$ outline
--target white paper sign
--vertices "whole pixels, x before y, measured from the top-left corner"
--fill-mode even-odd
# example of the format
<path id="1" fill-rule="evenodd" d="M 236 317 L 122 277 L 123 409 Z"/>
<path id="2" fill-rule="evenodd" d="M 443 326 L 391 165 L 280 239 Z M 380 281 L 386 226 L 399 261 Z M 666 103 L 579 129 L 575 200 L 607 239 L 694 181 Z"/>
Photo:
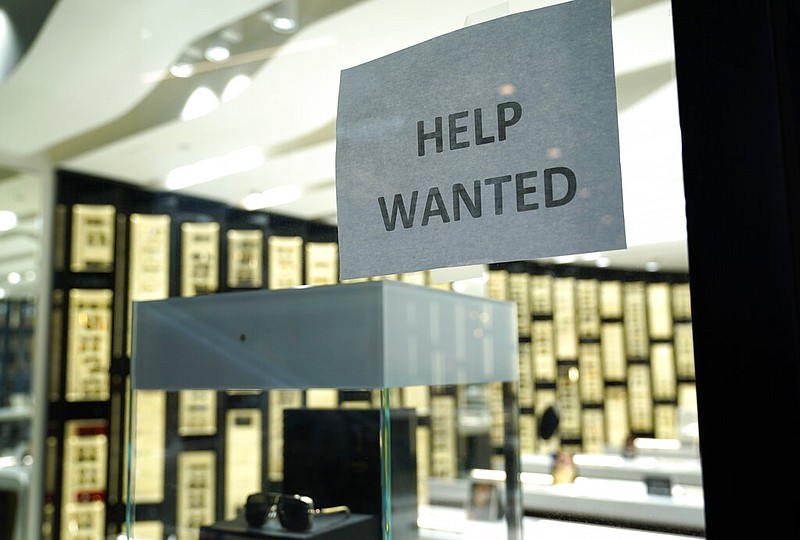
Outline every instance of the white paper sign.
<path id="1" fill-rule="evenodd" d="M 625 248 L 610 0 L 577 0 L 567 3 L 508 16 L 458 30 L 342 72 L 337 123 L 336 185 L 341 278 L 345 279 L 475 264 L 511 261 Z"/>

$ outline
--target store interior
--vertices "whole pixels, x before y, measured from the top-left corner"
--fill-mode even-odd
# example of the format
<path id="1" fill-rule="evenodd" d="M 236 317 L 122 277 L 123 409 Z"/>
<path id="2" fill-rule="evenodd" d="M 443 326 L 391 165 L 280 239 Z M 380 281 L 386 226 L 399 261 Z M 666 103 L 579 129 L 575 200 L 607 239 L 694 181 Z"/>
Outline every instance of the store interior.
<path id="1" fill-rule="evenodd" d="M 495 18 L 559 3 L 551 0 L 450 0 L 438 2 L 378 0 L 248 0 L 229 4 L 209 1 L 172 3 L 142 0 L 134 6 L 103 2 L 35 0 L 0 8 L 0 237 L 0 303 L 3 307 L 3 362 L 0 366 L 0 470 L 10 486 L 27 488 L 16 504 L 0 501 L 31 527 L 45 496 L 36 485 L 55 464 L 30 472 L 48 459 L 34 452 L 35 428 L 60 424 L 56 445 L 64 444 L 70 419 L 91 417 L 63 394 L 54 401 L 42 367 L 52 379 L 52 362 L 42 350 L 52 337 L 52 293 L 76 288 L 122 288 L 120 279 L 95 279 L 58 269 L 58 239 L 67 224 L 76 224 L 75 205 L 115 205 L 121 214 L 156 213 L 172 199 L 184 214 L 196 204 L 230 231 L 262 214 L 272 219 L 264 235 L 302 237 L 304 245 L 336 241 L 335 130 L 340 71 L 444 34 Z M 479 275 L 461 283 L 427 277 L 424 285 L 520 303 L 533 294 L 535 276 L 566 280 L 641 284 L 672 300 L 689 275 L 670 4 L 669 0 L 612 0 L 622 182 L 627 249 L 483 266 Z M 527 512 L 540 537 L 568 537 L 577 526 L 588 537 L 662 538 L 703 535 L 702 478 L 691 402 L 676 412 L 682 427 L 661 438 L 653 428 L 636 439 L 636 458 L 625 456 L 619 441 L 589 450 L 563 436 L 578 471 L 576 480 L 556 485 L 552 471 L 559 437 L 521 449 Z M 468 524 L 453 531 L 451 510 L 465 507 L 468 483 L 481 474 L 457 461 L 456 471 L 430 480 L 426 487 L 441 514 L 425 513 L 419 525 L 461 538 L 475 532 Z M 103 539 L 121 531 L 123 502 L 108 501 L 100 521 L 87 526 Z M 59 494 L 50 538 L 94 538 L 71 536 L 66 497 Z M 531 405 L 528 420 L 539 430 L 545 407 Z M 675 326 L 690 327 L 691 313 L 674 317 Z M 523 274 L 527 279 L 523 295 L 513 289 Z M 54 403 L 64 403 L 65 416 L 53 415 Z M 67 221 L 58 221 L 59 204 L 67 209 Z M 670 330 L 669 339 L 656 338 L 653 344 L 676 343 Z M 667 495 L 654 484 L 668 478 Z M 128 369 L 112 359 L 112 372 Z M 676 382 L 690 384 L 690 375 Z M 237 288 L 220 286 L 219 293 Z"/>

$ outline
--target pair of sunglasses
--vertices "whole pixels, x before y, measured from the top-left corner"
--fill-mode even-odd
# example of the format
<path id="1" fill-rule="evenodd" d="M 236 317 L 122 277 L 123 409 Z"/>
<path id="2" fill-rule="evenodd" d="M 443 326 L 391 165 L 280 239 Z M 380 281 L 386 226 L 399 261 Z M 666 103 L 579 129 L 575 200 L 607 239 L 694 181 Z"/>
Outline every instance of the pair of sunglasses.
<path id="1" fill-rule="evenodd" d="M 249 526 L 255 528 L 260 528 L 264 526 L 268 519 L 277 517 L 281 526 L 288 531 L 301 532 L 310 530 L 313 524 L 313 519 L 315 515 L 340 513 L 349 516 L 351 510 L 346 506 L 339 506 L 327 508 L 316 508 L 313 501 L 310 497 L 295 494 L 291 495 L 271 492 L 263 492 L 254 494 L 248 496 L 245 506 L 245 519 Z"/>

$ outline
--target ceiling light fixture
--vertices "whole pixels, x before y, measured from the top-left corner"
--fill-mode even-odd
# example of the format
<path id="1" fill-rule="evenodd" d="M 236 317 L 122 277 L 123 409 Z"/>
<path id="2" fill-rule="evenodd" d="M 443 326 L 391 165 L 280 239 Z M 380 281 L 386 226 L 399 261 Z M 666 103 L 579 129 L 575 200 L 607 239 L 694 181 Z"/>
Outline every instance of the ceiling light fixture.
<path id="1" fill-rule="evenodd" d="M 194 67 L 192 63 L 186 62 L 179 62 L 170 67 L 170 72 L 174 77 L 181 78 L 187 78 L 194 74 Z"/>
<path id="2" fill-rule="evenodd" d="M 254 169 L 264 164 L 264 155 L 259 147 L 250 146 L 235 150 L 227 154 L 205 159 L 192 164 L 179 167 L 169 172 L 165 183 L 168 190 L 176 190 L 211 181 L 222 177 Z"/>
<path id="3" fill-rule="evenodd" d="M 240 43 L 243 41 L 243 37 L 241 27 L 241 22 L 222 30 L 219 34 L 220 38 L 221 38 L 228 43 Z"/>
<path id="4" fill-rule="evenodd" d="M 19 272 L 13 271 L 14 272 L 10 272 L 7 276 L 7 282 L 13 285 L 19 284 L 21 280 L 21 276 Z"/>
<path id="5" fill-rule="evenodd" d="M 240 74 L 233 77 L 227 84 L 222 94 L 222 101 L 227 102 L 235 98 L 241 94 L 250 86 L 251 80 L 249 76 Z"/>
<path id="6" fill-rule="evenodd" d="M 288 17 L 277 17 L 272 20 L 272 25 L 274 29 L 280 32 L 291 32 L 296 30 L 297 25 L 296 20 Z"/>
<path id="7" fill-rule="evenodd" d="M 226 61 L 231 56 L 230 50 L 225 46 L 220 44 L 212 45 L 205 49 L 204 55 L 207 60 L 212 62 L 219 63 Z"/>
<path id="8" fill-rule="evenodd" d="M 187 101 L 181 113 L 181 120 L 189 120 L 201 117 L 212 112 L 218 108 L 219 104 L 219 100 L 214 92 L 207 87 L 199 87 L 192 92 Z"/>
<path id="9" fill-rule="evenodd" d="M 17 222 L 17 217 L 15 213 L 11 211 L 5 210 L 0 210 L 0 232 L 5 231 L 11 230 L 16 226 Z"/>
<path id="10" fill-rule="evenodd" d="M 299 200 L 303 193 L 301 186 L 293 185 L 288 185 L 280 186 L 263 191 L 264 192 L 253 193 L 245 197 L 242 204 L 247 210 L 255 210 L 279 206 Z"/>
<path id="11" fill-rule="evenodd" d="M 261 14 L 262 20 L 269 23 L 274 31 L 281 33 L 291 33 L 296 31 L 298 27 L 298 5 L 296 0 L 286 0 L 272 6 Z"/>

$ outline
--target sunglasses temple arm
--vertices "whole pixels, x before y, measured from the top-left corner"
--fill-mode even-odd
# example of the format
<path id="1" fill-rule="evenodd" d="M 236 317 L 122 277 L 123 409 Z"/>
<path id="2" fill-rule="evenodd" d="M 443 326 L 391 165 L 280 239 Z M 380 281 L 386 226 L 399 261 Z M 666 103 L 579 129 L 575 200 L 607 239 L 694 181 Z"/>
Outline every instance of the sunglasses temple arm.
<path id="1" fill-rule="evenodd" d="M 320 514 L 325 515 L 329 514 L 344 513 L 349 516 L 351 512 L 349 507 L 342 505 L 343 506 L 338 506 L 311 510 L 310 512 L 314 514 Z"/>

